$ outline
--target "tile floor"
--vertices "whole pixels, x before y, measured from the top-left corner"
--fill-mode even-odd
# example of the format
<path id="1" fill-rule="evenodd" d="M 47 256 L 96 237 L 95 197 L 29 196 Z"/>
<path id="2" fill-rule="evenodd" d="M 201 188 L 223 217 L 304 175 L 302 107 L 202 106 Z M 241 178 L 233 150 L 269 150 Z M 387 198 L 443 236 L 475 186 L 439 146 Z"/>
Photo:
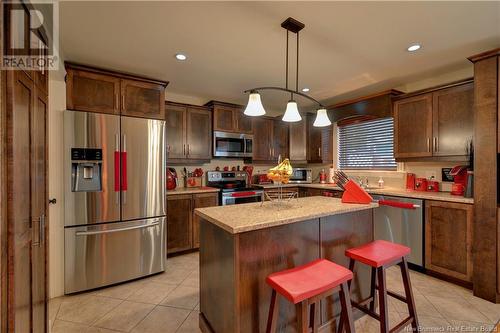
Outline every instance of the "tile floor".
<path id="1" fill-rule="evenodd" d="M 199 279 L 198 252 L 169 259 L 166 272 L 155 276 L 124 284 L 78 295 L 55 298 L 50 301 L 49 316 L 52 333 L 109 333 L 113 332 L 184 333 L 200 332 L 198 325 L 199 297 Z M 411 276 L 416 302 L 417 312 L 423 332 L 496 332 L 494 326 L 500 319 L 500 304 L 494 304 L 472 296 L 471 291 L 413 271 Z M 406 317 L 407 312 L 405 304 L 390 297 L 389 314 L 393 325 Z M 356 321 L 356 332 L 361 333 L 379 332 L 378 323 L 367 315 Z M 391 290 L 403 292 L 399 270 L 391 269 L 387 275 L 387 283 Z"/>

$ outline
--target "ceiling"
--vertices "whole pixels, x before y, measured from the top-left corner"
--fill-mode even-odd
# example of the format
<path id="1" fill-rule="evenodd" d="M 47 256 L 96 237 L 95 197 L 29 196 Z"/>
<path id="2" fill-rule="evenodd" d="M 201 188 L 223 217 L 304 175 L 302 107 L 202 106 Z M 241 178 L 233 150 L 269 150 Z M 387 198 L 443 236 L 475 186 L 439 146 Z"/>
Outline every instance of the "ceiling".
<path id="1" fill-rule="evenodd" d="M 306 86 L 311 88 L 310 95 L 326 104 L 341 100 L 399 86 L 417 80 L 470 66 L 468 56 L 500 46 L 500 2 L 324 2 L 177 2 L 167 1 L 145 2 L 137 1 L 87 2 L 63 1 L 60 5 L 60 49 L 64 59 L 112 69 L 141 74 L 170 81 L 167 92 L 185 95 L 208 101 L 212 99 L 242 104 L 248 99 L 242 91 L 253 87 L 274 85 L 284 86 L 285 62 L 285 32 L 279 24 L 290 15 L 306 25 L 300 34 L 300 59 L 299 88 Z M 275 111 L 283 109 L 289 96 L 276 92 L 264 92 L 262 96 L 265 107 Z M 406 48 L 413 42 L 422 43 L 422 49 L 414 53 L 407 52 Z M 188 61 L 178 62 L 174 56 L 178 51 L 187 54 Z M 312 106 L 305 100 L 298 100 L 303 109 Z M 291 64 L 295 64 L 294 56 L 290 56 Z"/>

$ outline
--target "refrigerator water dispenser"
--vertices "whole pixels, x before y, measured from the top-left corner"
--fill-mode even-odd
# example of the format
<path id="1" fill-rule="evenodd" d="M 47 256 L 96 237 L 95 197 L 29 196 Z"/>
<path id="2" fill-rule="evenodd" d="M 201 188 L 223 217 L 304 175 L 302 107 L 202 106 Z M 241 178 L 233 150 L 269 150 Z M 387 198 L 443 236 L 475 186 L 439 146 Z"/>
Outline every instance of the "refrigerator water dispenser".
<path id="1" fill-rule="evenodd" d="M 71 148 L 72 162 L 72 192 L 97 192 L 102 191 L 102 149 Z"/>

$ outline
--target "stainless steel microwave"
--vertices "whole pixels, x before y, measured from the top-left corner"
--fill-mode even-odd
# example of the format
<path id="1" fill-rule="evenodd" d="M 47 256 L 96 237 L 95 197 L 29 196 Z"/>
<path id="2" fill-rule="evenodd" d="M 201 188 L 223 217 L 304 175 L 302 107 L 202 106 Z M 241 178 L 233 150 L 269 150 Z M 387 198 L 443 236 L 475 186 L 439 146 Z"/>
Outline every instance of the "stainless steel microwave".
<path id="1" fill-rule="evenodd" d="M 253 135 L 242 134 L 225 132 L 218 131 L 214 131 L 213 148 L 213 157 L 235 157 L 252 158 L 252 151 Z"/>
<path id="2" fill-rule="evenodd" d="M 312 183 L 312 170 L 308 168 L 293 168 L 293 172 L 289 180 L 290 183 Z"/>

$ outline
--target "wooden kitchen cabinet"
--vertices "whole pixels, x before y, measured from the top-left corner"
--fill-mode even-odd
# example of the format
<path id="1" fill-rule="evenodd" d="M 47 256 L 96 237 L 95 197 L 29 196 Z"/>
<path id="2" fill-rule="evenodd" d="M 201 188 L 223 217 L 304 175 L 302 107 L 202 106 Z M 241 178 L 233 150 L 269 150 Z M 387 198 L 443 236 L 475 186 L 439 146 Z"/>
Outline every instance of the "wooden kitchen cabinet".
<path id="1" fill-rule="evenodd" d="M 198 248 L 199 246 L 199 219 L 194 213 L 194 209 L 207 207 L 218 206 L 218 192 L 210 192 L 208 193 L 184 194 L 173 194 L 167 196 L 167 253 L 170 254 Z"/>
<path id="2" fill-rule="evenodd" d="M 394 127 L 395 125 L 394 135 L 395 139 L 394 144 L 394 152 L 395 158 L 420 157 L 425 157 L 432 156 L 431 146 L 432 134 L 432 93 L 415 96 L 407 99 L 399 100 L 394 103 Z"/>
<path id="3" fill-rule="evenodd" d="M 214 131 L 218 131 L 239 133 L 252 134 L 253 132 L 253 123 L 251 117 L 244 115 L 242 106 L 216 101 L 211 101 L 204 105 L 211 109 L 213 113 L 213 125 Z"/>
<path id="4" fill-rule="evenodd" d="M 193 208 L 192 195 L 188 194 L 184 195 L 173 195 L 167 196 L 167 253 L 177 252 L 187 250 L 192 248 L 192 214 Z"/>
<path id="5" fill-rule="evenodd" d="M 167 152 L 168 164 L 197 164 L 209 161 L 212 157 L 212 114 L 209 108 L 170 102 L 166 102 L 165 108 Z"/>
<path id="6" fill-rule="evenodd" d="M 429 92 L 415 95 L 395 101 L 393 106 L 394 110 L 394 154 L 396 159 L 423 158 L 462 157 L 466 155 L 466 145 L 473 135 L 473 107 L 474 101 L 473 84 L 470 80 L 464 83 L 451 86 L 447 88 L 435 89 Z"/>
<path id="7" fill-rule="evenodd" d="M 282 160 L 289 157 L 289 128 L 288 124 L 284 122 L 279 119 L 273 120 L 273 143 L 272 158 L 277 161 L 280 155 Z"/>
<path id="8" fill-rule="evenodd" d="M 134 80 L 122 79 L 120 82 L 122 100 L 121 101 L 121 114 L 125 116 L 158 119 L 164 119 L 165 88 L 163 85 L 155 83 Z"/>
<path id="9" fill-rule="evenodd" d="M 253 162 L 269 162 L 273 160 L 273 134 L 274 122 L 272 119 L 261 117 L 257 117 L 253 119 L 254 136 L 253 145 Z"/>
<path id="10" fill-rule="evenodd" d="M 218 206 L 218 193 L 203 193 L 199 194 L 193 194 L 193 209 L 200 208 Z M 192 243 L 194 248 L 199 248 L 199 238 L 200 240 L 199 229 L 200 229 L 199 222 L 200 218 L 193 213 L 193 218 L 192 216 L 193 226 L 193 231 L 192 235 L 193 239 Z"/>
<path id="11" fill-rule="evenodd" d="M 427 270 L 468 283 L 472 282 L 472 263 L 473 215 L 473 205 L 457 203 L 434 201 L 425 201 L 425 265 Z"/>
<path id="12" fill-rule="evenodd" d="M 65 62 L 65 66 L 67 74 L 66 79 L 66 93 L 67 109 L 71 110 L 113 114 L 118 114 L 135 117 L 158 119 L 165 119 L 164 111 L 165 89 L 169 82 L 155 80 L 127 74 Z"/>
<path id="13" fill-rule="evenodd" d="M 473 134 L 474 117 L 473 113 L 474 95 L 474 87 L 473 83 L 463 85 L 441 90 L 433 93 L 433 156 L 456 156 L 465 155 L 465 148 L 468 142 L 472 140 Z"/>
<path id="14" fill-rule="evenodd" d="M 301 122 L 289 123 L 289 157 L 291 162 L 307 163 L 307 121 L 299 121 Z"/>
<path id="15" fill-rule="evenodd" d="M 307 115 L 305 122 L 306 122 L 307 126 L 307 163 L 333 163 L 333 129 L 331 126 L 327 127 L 315 127 L 313 126 L 315 115 Z"/>

